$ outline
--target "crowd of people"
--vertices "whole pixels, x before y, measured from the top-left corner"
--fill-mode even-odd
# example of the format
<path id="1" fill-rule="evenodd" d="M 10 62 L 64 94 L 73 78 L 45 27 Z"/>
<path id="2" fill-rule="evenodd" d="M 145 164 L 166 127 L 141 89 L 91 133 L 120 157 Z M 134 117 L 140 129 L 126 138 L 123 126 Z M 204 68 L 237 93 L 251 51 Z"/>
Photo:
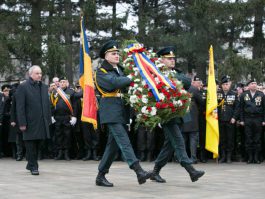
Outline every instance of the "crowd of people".
<path id="1" fill-rule="evenodd" d="M 118 92 L 125 92 L 131 81 L 131 77 L 124 76 L 123 69 L 119 64 L 119 53 L 118 44 L 111 40 L 101 48 L 100 56 L 104 61 L 96 71 L 97 83 L 97 97 L 99 104 L 98 129 L 94 130 L 93 125 L 81 121 L 82 107 L 82 89 L 78 83 L 71 87 L 66 77 L 54 77 L 49 87 L 41 82 L 41 70 L 39 66 L 32 66 L 29 71 L 29 80 L 11 85 L 7 84 L 2 85 L 0 96 L 0 158 L 11 156 L 14 160 L 19 161 L 26 157 L 28 163 L 27 168 L 34 175 L 38 175 L 38 165 L 37 160 L 47 159 L 62 160 L 81 159 L 85 161 L 90 160 L 100 161 L 98 175 L 95 183 L 99 186 L 114 186 L 105 177 L 113 161 L 120 160 L 127 162 L 130 168 L 136 172 L 139 184 L 143 183 L 149 178 L 158 182 L 167 182 L 159 174 L 160 170 L 170 161 L 179 162 L 189 173 L 192 181 L 198 180 L 205 172 L 198 171 L 191 165 L 199 162 L 206 163 L 212 156 L 205 148 L 206 125 L 205 116 L 207 92 L 207 85 L 197 76 L 189 78 L 180 70 L 175 67 L 175 56 L 173 47 L 163 48 L 157 53 L 169 70 L 177 70 L 176 78 L 182 81 L 184 88 L 192 94 L 192 98 L 189 112 L 182 118 L 174 118 L 169 122 L 155 128 L 152 132 L 144 126 L 140 126 L 135 130 L 133 113 L 126 119 L 124 113 L 130 113 Z M 265 156 L 265 148 L 263 128 L 265 124 L 265 104 L 264 91 L 253 78 L 245 84 L 239 83 L 234 86 L 229 76 L 225 74 L 217 84 L 218 114 L 220 138 L 219 151 L 219 163 L 230 163 L 234 161 L 245 161 L 249 163 L 261 163 Z M 143 161 L 154 161 L 154 169 L 151 173 L 143 170 L 139 163 Z M 111 97 L 105 93 L 112 93 Z"/>

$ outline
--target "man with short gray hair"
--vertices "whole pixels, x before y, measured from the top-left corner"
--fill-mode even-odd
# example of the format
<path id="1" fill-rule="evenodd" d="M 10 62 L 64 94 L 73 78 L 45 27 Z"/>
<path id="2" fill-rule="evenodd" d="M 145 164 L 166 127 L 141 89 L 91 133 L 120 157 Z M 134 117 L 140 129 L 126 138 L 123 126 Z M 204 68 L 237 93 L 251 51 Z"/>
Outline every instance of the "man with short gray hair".
<path id="1" fill-rule="evenodd" d="M 38 151 L 40 146 L 40 142 L 45 139 L 50 138 L 49 129 L 49 124 L 51 123 L 51 119 L 50 104 L 48 94 L 48 86 L 41 82 L 42 78 L 42 72 L 40 67 L 34 64 L 29 70 L 29 79 L 19 85 L 15 95 L 17 103 L 17 113 L 18 125 L 20 129 L 23 133 L 23 139 L 25 143 L 28 165 L 27 163 L 26 169 L 31 171 L 31 175 L 39 175 L 37 157 L 38 159 Z"/>

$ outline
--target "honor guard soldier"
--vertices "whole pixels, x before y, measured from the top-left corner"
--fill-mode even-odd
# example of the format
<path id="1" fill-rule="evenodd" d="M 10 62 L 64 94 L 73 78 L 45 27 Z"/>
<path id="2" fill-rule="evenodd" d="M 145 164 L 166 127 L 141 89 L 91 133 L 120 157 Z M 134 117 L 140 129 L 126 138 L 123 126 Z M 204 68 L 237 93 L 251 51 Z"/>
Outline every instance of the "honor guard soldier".
<path id="1" fill-rule="evenodd" d="M 165 166 L 172 155 L 175 152 L 176 159 L 180 162 L 181 166 L 184 167 L 189 174 L 192 182 L 198 181 L 197 180 L 204 175 L 204 171 L 197 171 L 192 165 L 192 161 L 188 158 L 185 147 L 184 139 L 181 132 L 179 127 L 182 123 L 182 118 L 177 117 L 172 119 L 168 122 L 162 125 L 163 133 L 164 131 L 165 139 L 164 144 L 156 160 L 155 161 L 155 165 L 150 179 L 160 183 L 165 183 L 166 181 L 159 174 L 160 170 Z M 157 52 L 157 55 L 162 58 L 161 62 L 164 63 L 168 70 L 174 70 L 175 64 L 175 56 L 173 47 L 166 47 Z M 176 78 L 183 83 L 185 89 L 189 89 L 191 83 L 191 79 L 185 76 L 179 69 L 176 73 Z"/>
<path id="2" fill-rule="evenodd" d="M 245 147 L 247 152 L 248 158 L 247 163 L 260 163 L 259 154 L 261 150 L 261 136 L 263 131 L 263 127 L 265 124 L 265 98 L 263 92 L 257 90 L 257 83 L 255 79 L 251 79 L 247 84 L 249 90 L 248 90 L 241 94 L 240 99 L 240 117 L 241 125 L 244 125 L 245 129 Z M 254 161 L 253 158 L 253 154 L 254 156 Z"/>
<path id="3" fill-rule="evenodd" d="M 66 77 L 62 77 L 61 79 L 60 77 L 60 85 L 56 90 L 56 92 L 52 93 L 50 97 L 52 105 L 52 120 L 54 124 L 55 122 L 55 137 L 57 144 L 58 149 L 59 151 L 57 157 L 55 157 L 55 160 L 59 160 L 64 158 L 66 160 L 70 160 L 69 154 L 69 150 L 71 145 L 71 132 L 72 126 L 74 126 L 77 120 L 76 115 L 76 108 L 74 98 L 74 92 L 72 89 L 68 88 L 68 81 Z"/>
<path id="4" fill-rule="evenodd" d="M 222 77 L 221 82 L 221 87 L 217 94 L 218 103 L 220 103 L 220 107 L 219 105 L 218 109 L 219 126 L 220 132 L 220 139 L 221 159 L 218 161 L 222 163 L 224 162 L 231 163 L 231 156 L 234 149 L 235 129 L 235 124 L 237 116 L 236 117 L 236 112 L 238 105 L 237 93 L 231 90 L 231 84 L 230 77 L 227 75 Z"/>
<path id="5" fill-rule="evenodd" d="M 145 183 L 148 178 L 150 178 L 151 173 L 144 171 L 141 167 L 138 160 L 135 155 L 127 133 L 125 128 L 125 124 L 129 124 L 129 106 L 125 106 L 125 102 L 122 96 L 122 92 L 131 84 L 131 78 L 124 76 L 122 69 L 118 64 L 119 62 L 119 50 L 116 41 L 110 40 L 101 47 L 100 56 L 104 61 L 101 66 L 96 72 L 95 79 L 96 86 L 101 96 L 99 104 L 99 115 L 101 124 L 105 124 L 108 129 L 109 134 L 108 137 L 108 141 L 103 156 L 98 168 L 99 172 L 96 178 L 96 186 L 104 186 L 111 187 L 114 185 L 105 178 L 105 174 L 108 173 L 111 165 L 114 160 L 115 156 L 119 149 L 121 150 L 124 160 L 128 163 L 129 167 L 136 172 L 139 184 Z"/>

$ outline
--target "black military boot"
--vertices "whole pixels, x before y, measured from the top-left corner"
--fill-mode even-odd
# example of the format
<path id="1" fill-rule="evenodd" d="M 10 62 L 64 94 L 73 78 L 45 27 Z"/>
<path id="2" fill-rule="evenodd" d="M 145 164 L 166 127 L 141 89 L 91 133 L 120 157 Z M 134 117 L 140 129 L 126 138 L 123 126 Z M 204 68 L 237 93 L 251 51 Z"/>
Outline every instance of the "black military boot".
<path id="1" fill-rule="evenodd" d="M 223 163 L 226 162 L 226 154 L 224 150 L 222 150 L 221 153 L 221 160 L 220 158 L 219 163 Z"/>
<path id="2" fill-rule="evenodd" d="M 166 180 L 162 178 L 159 174 L 161 169 L 161 167 L 160 167 L 156 165 L 155 165 L 150 178 L 151 180 L 161 183 L 165 183 L 166 181 Z"/>
<path id="3" fill-rule="evenodd" d="M 152 151 L 148 151 L 147 156 L 147 161 L 152 162 L 153 160 L 153 152 Z"/>
<path id="4" fill-rule="evenodd" d="M 248 157 L 247 164 L 253 163 L 253 153 L 250 149 L 248 152 Z"/>
<path id="5" fill-rule="evenodd" d="M 69 151 L 66 149 L 64 152 L 64 156 L 65 160 L 70 161 L 71 160 L 69 156 Z"/>
<path id="6" fill-rule="evenodd" d="M 196 181 L 206 173 L 203 171 L 199 171 L 194 168 L 191 164 L 186 164 L 184 165 L 183 165 L 186 170 L 189 174 L 192 182 L 195 182 Z"/>
<path id="7" fill-rule="evenodd" d="M 140 162 L 135 162 L 134 164 L 129 167 L 134 170 L 137 175 L 138 183 L 141 184 L 145 183 L 147 179 L 149 179 L 151 176 L 151 172 L 148 172 L 142 169 L 139 163 Z"/>
<path id="8" fill-rule="evenodd" d="M 103 172 L 99 172 L 96 178 L 96 185 L 99 186 L 109 187 L 113 187 L 113 183 L 111 183 L 105 178 L 105 174 L 107 174 Z"/>
<path id="9" fill-rule="evenodd" d="M 226 162 L 228 163 L 232 163 L 231 156 L 231 152 L 227 152 L 227 157 L 226 155 L 227 159 Z"/>
<path id="10" fill-rule="evenodd" d="M 91 159 L 91 152 L 90 148 L 87 152 L 87 154 L 83 159 L 83 161 L 86 161 Z"/>
<path id="11" fill-rule="evenodd" d="M 53 159 L 57 160 L 62 160 L 64 155 L 63 152 L 63 150 L 59 150 L 59 151 L 58 155 Z"/>
<path id="12" fill-rule="evenodd" d="M 258 164 L 262 163 L 261 162 L 259 158 L 259 151 L 256 150 L 254 156 L 254 163 Z"/>

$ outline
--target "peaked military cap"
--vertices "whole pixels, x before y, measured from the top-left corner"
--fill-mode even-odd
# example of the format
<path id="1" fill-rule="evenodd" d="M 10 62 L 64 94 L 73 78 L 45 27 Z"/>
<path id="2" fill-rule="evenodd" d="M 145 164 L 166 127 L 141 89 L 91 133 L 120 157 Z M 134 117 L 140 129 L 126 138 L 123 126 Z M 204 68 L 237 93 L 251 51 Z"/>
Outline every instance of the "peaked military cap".
<path id="1" fill-rule="evenodd" d="M 221 80 L 221 84 L 222 84 L 226 83 L 230 81 L 230 76 L 226 75 L 222 77 Z"/>
<path id="2" fill-rule="evenodd" d="M 64 77 L 60 77 L 59 81 L 64 80 L 68 80 L 67 77 L 63 76 Z"/>
<path id="3" fill-rule="evenodd" d="M 198 76 L 194 76 L 193 81 L 202 81 Z"/>
<path id="4" fill-rule="evenodd" d="M 100 50 L 99 54 L 100 58 L 104 59 L 105 58 L 105 54 L 108 52 L 117 51 L 119 51 L 118 47 L 118 43 L 117 42 L 113 40 L 110 40 L 104 44 Z"/>
<path id="5" fill-rule="evenodd" d="M 158 51 L 157 54 L 159 57 L 173 58 L 175 57 L 174 50 L 175 52 L 175 48 L 173 46 L 169 46 L 167 47 L 166 47 Z"/>
<path id="6" fill-rule="evenodd" d="M 254 82 L 257 83 L 255 78 L 251 79 L 246 83 L 247 87 L 250 83 Z"/>
<path id="7" fill-rule="evenodd" d="M 239 82 L 238 84 L 237 82 L 237 87 L 244 88 L 245 85 L 244 84 Z"/>

